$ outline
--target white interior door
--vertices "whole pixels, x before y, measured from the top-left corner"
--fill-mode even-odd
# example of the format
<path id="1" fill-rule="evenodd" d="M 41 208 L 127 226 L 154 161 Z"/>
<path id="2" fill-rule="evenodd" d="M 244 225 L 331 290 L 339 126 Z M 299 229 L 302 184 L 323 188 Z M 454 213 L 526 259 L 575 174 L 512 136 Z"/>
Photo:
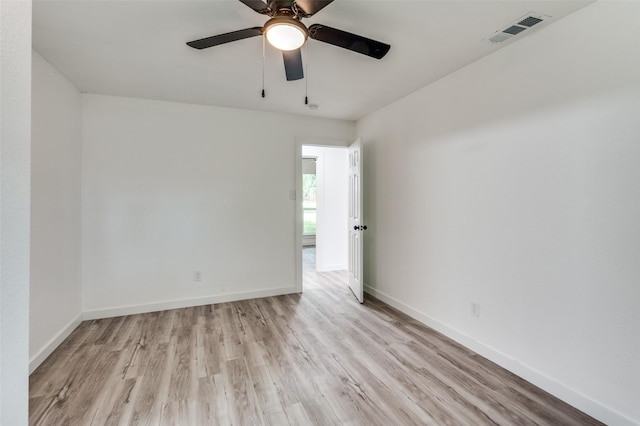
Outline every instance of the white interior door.
<path id="1" fill-rule="evenodd" d="M 349 286 L 358 300 L 363 304 L 363 237 L 362 232 L 367 228 L 362 222 L 362 147 L 360 138 L 349 147 L 349 193 L 348 250 L 349 254 L 348 259 Z"/>

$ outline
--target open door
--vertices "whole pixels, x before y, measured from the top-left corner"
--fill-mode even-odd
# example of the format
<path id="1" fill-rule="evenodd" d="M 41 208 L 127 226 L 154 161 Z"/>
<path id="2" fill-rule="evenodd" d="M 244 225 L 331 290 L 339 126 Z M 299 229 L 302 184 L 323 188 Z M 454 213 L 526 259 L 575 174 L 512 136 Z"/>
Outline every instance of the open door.
<path id="1" fill-rule="evenodd" d="M 363 237 L 362 232 L 367 229 L 366 225 L 362 224 L 362 146 L 359 138 L 349 148 L 349 193 L 348 248 L 349 253 L 348 262 L 349 286 L 360 303 L 364 302 L 363 293 Z"/>

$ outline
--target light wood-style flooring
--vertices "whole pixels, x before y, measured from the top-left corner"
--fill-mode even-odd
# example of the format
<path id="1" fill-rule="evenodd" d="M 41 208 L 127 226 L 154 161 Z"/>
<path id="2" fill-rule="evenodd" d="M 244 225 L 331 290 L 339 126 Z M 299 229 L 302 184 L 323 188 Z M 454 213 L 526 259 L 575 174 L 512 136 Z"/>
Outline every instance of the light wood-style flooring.
<path id="1" fill-rule="evenodd" d="M 308 267 L 305 271 L 305 292 L 301 295 L 290 295 L 83 322 L 30 377 L 30 425 L 43 425 L 435 425 L 594 425 L 600 423 L 440 334 L 369 296 L 363 305 L 357 303 L 346 284 L 346 274 L 339 272 L 318 274 Z M 305 264 L 312 264 L 312 251 L 305 251 Z"/>

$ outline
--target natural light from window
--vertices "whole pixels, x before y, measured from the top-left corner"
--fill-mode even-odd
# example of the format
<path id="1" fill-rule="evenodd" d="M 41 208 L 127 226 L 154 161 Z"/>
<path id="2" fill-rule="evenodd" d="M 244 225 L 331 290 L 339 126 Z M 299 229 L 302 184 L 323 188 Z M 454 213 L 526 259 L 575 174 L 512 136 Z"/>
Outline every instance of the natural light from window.
<path id="1" fill-rule="evenodd" d="M 316 181 L 316 173 L 311 174 L 303 174 L 303 200 L 304 222 L 304 235 L 315 235 L 316 231 L 317 186 Z"/>

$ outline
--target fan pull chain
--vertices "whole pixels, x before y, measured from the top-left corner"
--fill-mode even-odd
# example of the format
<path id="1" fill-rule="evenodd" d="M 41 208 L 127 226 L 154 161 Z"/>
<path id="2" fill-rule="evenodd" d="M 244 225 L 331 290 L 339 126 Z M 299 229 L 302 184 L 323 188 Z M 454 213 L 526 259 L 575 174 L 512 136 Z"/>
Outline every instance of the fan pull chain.
<path id="1" fill-rule="evenodd" d="M 262 90 L 261 94 L 262 98 L 265 98 L 266 94 L 265 93 L 265 37 L 267 37 L 263 35 L 262 58 Z"/>
<path id="2" fill-rule="evenodd" d="M 305 105 L 308 105 L 308 80 L 309 76 L 308 71 L 309 56 L 308 51 L 308 39 L 305 45 Z"/>

